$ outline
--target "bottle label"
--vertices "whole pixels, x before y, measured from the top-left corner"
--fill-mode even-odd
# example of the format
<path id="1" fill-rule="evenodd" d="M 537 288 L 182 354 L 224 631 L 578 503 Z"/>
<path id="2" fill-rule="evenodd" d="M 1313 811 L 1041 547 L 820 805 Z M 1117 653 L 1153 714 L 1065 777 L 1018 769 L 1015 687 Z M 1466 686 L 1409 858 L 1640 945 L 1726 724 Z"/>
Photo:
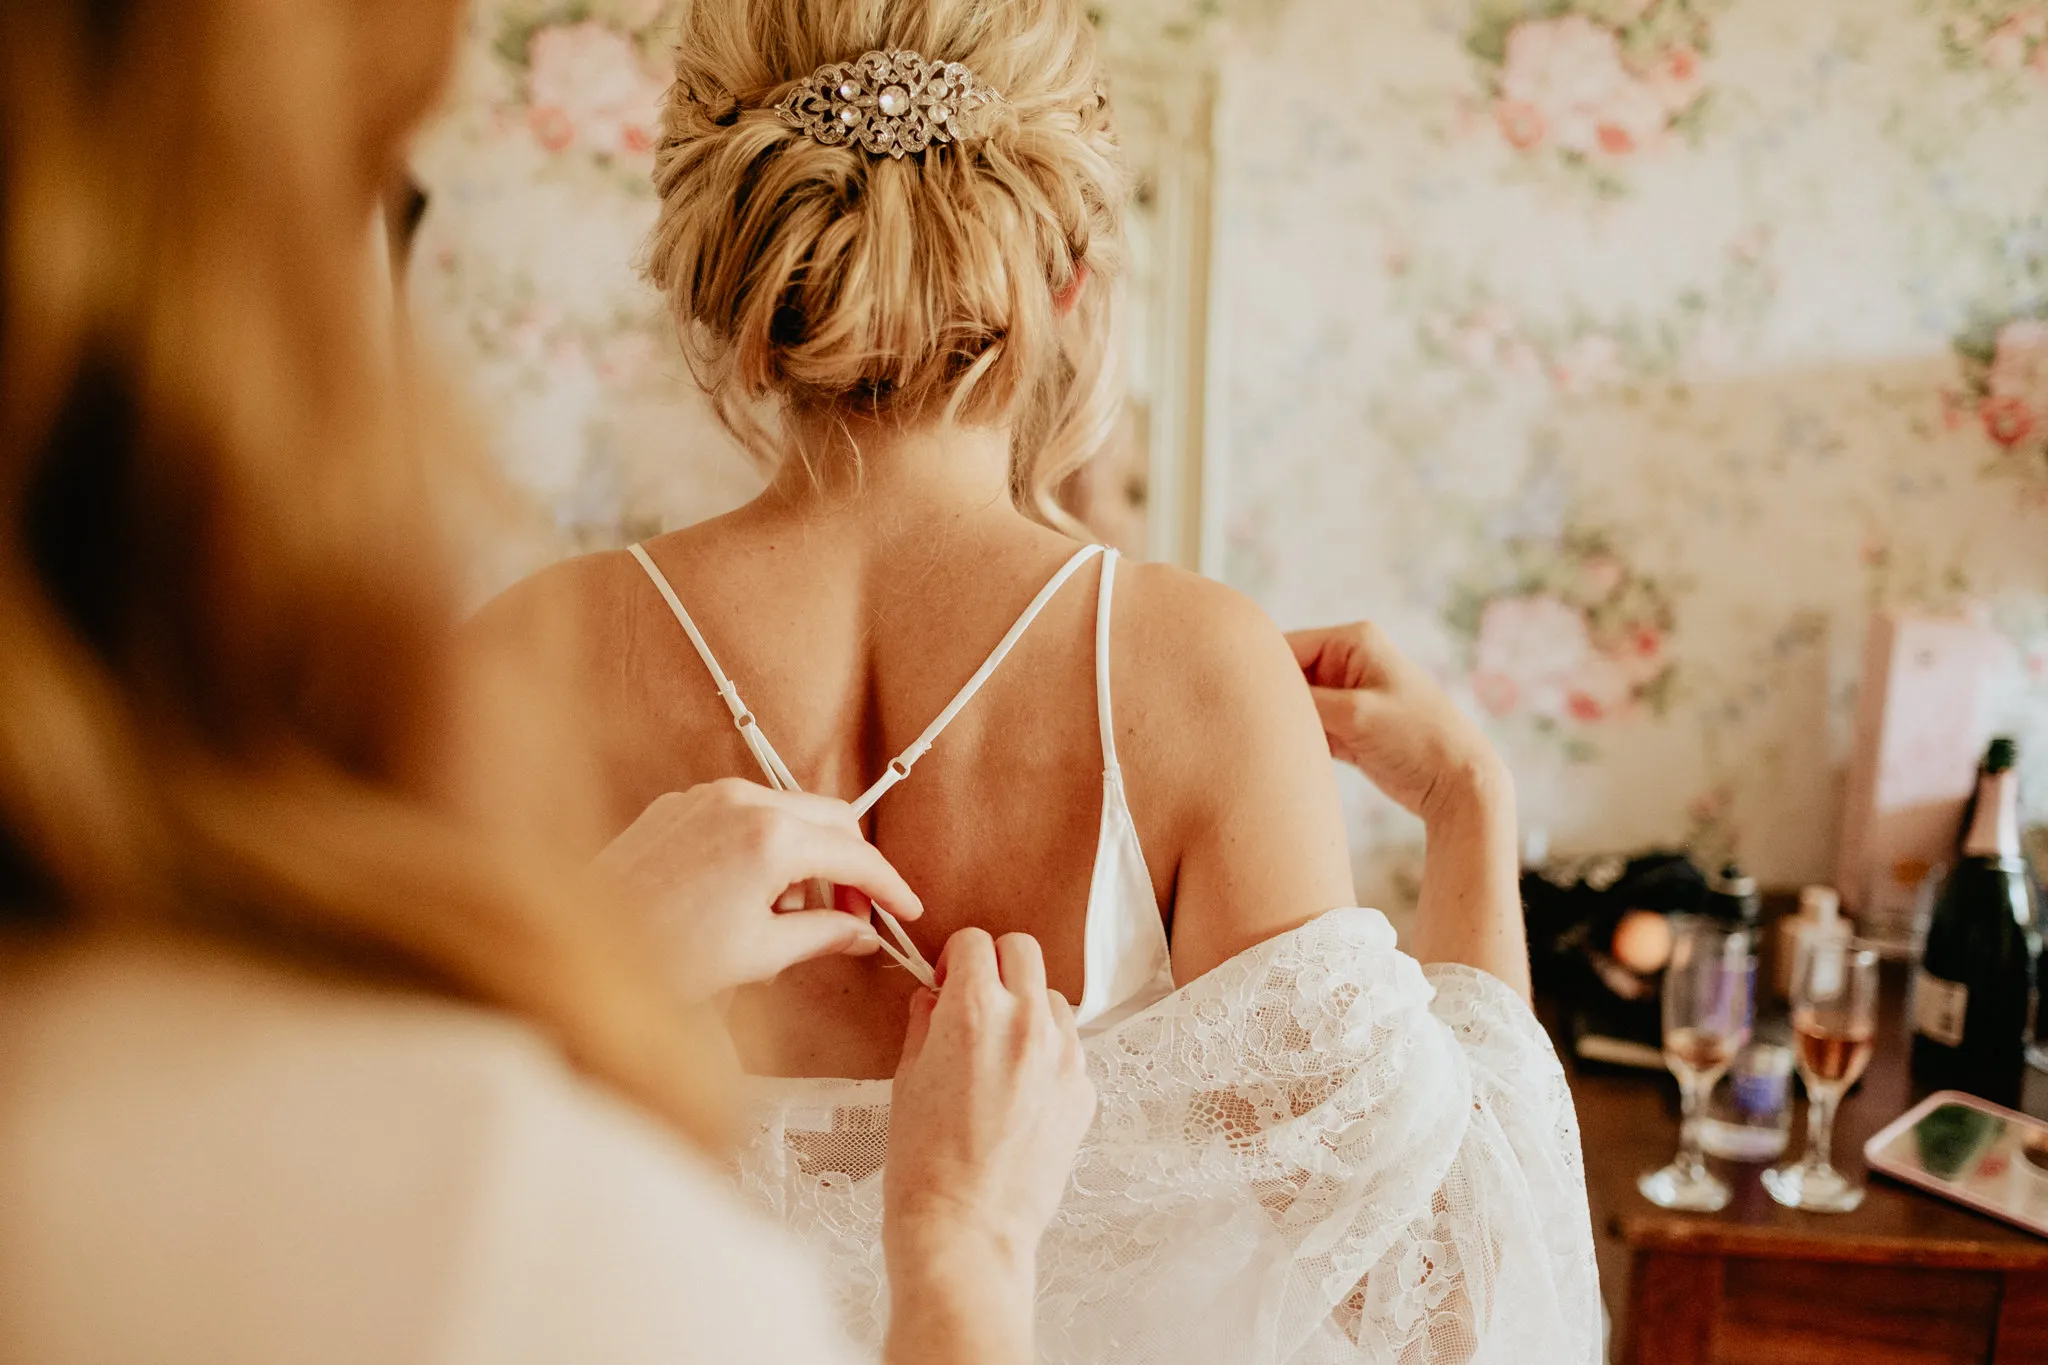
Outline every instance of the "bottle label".
<path id="1" fill-rule="evenodd" d="M 1967 986 L 1931 974 L 1923 968 L 1916 972 L 1913 1010 L 1915 1031 L 1938 1043 L 1952 1047 L 1962 1046 L 1964 1037 L 1964 1021 L 1969 995 Z"/>
<path id="2" fill-rule="evenodd" d="M 1735 1107 L 1745 1118 L 1755 1121 L 1775 1122 L 1782 1116 L 1789 1099 L 1789 1074 L 1759 1070 L 1736 1073 L 1732 1080 L 1732 1096 Z"/>

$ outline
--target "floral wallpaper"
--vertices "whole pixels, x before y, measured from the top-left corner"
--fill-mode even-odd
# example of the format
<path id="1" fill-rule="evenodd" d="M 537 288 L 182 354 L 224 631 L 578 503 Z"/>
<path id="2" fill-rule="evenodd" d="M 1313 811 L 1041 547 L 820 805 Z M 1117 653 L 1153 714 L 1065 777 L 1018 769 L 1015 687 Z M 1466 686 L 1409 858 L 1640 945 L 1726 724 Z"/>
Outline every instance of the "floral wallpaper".
<path id="1" fill-rule="evenodd" d="M 1862 637 L 1873 608 L 1911 606 L 1975 613 L 2011 642 L 1991 699 L 1995 722 L 2021 733 L 2031 793 L 2048 795 L 2048 157 L 2048 5 L 1952 0 L 1396 0 L 1372 6 L 1300 0 L 1220 41 L 1227 103 L 1219 156 L 1232 175 L 1219 205 L 1231 577 L 1290 625 L 1364 613 L 1421 654 L 1487 724 L 1516 765 L 1532 849 L 1567 854 L 1662 843 L 1739 856 L 1770 884 L 1830 878 Z M 1420 861 L 1415 825 L 1354 782 L 1349 785 L 1361 893 L 1399 903 Z"/>
<path id="2" fill-rule="evenodd" d="M 1535 9 L 1516 0 L 1477 4 L 1464 44 L 1482 65 L 1491 111 L 1501 137 L 1517 151 L 1553 157 L 1604 191 L 1621 192 L 1626 185 L 1616 172 L 1622 160 L 1654 151 L 1674 135 L 1698 134 L 1712 101 L 1702 77 L 1702 62 L 1711 49 L 1710 0 L 1621 0 Z"/>
<path id="3" fill-rule="evenodd" d="M 1497 737 L 1518 771 L 1531 844 L 1565 854 L 1666 842 L 1739 855 L 1768 883 L 1829 877 L 1863 631 L 1874 608 L 1905 606 L 1974 613 L 2010 642 L 1991 700 L 1996 722 L 2021 734 L 2028 791 L 2048 816 L 2048 135 L 2048 0 L 1101 0 L 1097 10 L 1113 59 L 1138 67 L 1219 66 L 1212 380 L 1228 534 L 1225 575 L 1288 625 L 1372 615 L 1431 666 Z M 474 394 L 505 468 L 532 499 L 529 532 L 479 571 L 489 583 L 563 551 L 710 514 L 744 497 L 758 478 L 709 418 L 632 266 L 653 211 L 645 173 L 662 79 L 662 0 L 488 0 L 476 10 L 456 96 L 417 159 L 433 201 L 413 269 L 414 311 Z M 1412 894 L 1420 830 L 1354 779 L 1346 781 L 1361 897 L 1398 909 Z"/>
<path id="4" fill-rule="evenodd" d="M 669 62 L 664 0 L 486 0 L 473 8 L 449 106 L 416 148 L 413 173 L 430 197 L 408 277 L 414 321 L 467 389 L 503 469 L 527 499 L 513 534 L 497 536 L 476 572 L 480 594 L 576 549 L 611 544 L 724 511 L 753 493 L 760 477 L 696 392 L 659 300 L 638 277 L 637 264 L 656 209 L 650 179 Z"/>

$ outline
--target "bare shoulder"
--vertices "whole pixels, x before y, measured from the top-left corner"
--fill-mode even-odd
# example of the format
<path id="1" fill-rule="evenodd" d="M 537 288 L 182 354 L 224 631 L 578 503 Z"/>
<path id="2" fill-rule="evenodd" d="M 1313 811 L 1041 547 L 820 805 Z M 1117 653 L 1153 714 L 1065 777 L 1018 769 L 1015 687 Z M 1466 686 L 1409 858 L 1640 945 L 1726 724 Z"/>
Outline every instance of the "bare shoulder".
<path id="1" fill-rule="evenodd" d="M 1120 746 L 1126 733 L 1168 783 L 1202 798 L 1248 769 L 1283 764 L 1303 769 L 1306 780 L 1326 777 L 1328 752 L 1310 695 L 1283 635 L 1261 607 L 1237 590 L 1172 565 L 1140 564 L 1119 575 L 1112 631 L 1112 664 Z"/>
<path id="2" fill-rule="evenodd" d="M 1171 565 L 1148 563 L 1119 567 L 1114 630 L 1133 667 L 1132 685 L 1161 684 L 1184 705 L 1200 710 L 1233 712 L 1262 699 L 1285 705 L 1307 699 L 1302 679 L 1281 633 L 1262 608 L 1236 589 Z"/>
<path id="3" fill-rule="evenodd" d="M 660 611 L 659 600 L 636 562 L 624 550 L 580 555 L 557 562 L 511 585 L 479 609 L 464 629 L 470 645 L 505 656 L 570 667 L 588 685 L 599 686 L 631 662 L 650 610 Z"/>
<path id="4" fill-rule="evenodd" d="M 1128 586 L 1119 578 L 1112 659 L 1119 750 L 1133 774 L 1133 802 L 1154 807 L 1149 823 L 1175 856 L 1175 974 L 1200 973 L 1250 944 L 1351 900 L 1349 862 L 1333 768 L 1311 696 L 1281 632 L 1257 604 L 1226 586 L 1166 565 L 1133 565 Z"/>
<path id="5" fill-rule="evenodd" d="M 1118 574 L 1113 634 L 1117 700 L 1127 698 L 1144 713 L 1181 731 L 1189 745 L 1221 760 L 1211 745 L 1224 736 L 1251 742 L 1304 732 L 1299 721 L 1316 713 L 1286 640 L 1265 610 L 1238 590 L 1171 565 L 1132 565 Z M 1315 747 L 1321 746 L 1321 726 L 1315 726 Z"/>
<path id="6" fill-rule="evenodd" d="M 583 555 L 557 562 L 511 585 L 477 611 L 462 630 L 462 643 L 470 662 L 486 675 L 519 679 L 522 686 L 537 686 L 576 710 L 576 718 L 594 749 L 609 753 L 615 727 L 631 732 L 643 683 L 637 684 L 645 650 L 670 645 L 653 629 L 651 612 L 663 612 L 658 598 L 633 559 L 622 550 Z"/>
<path id="7" fill-rule="evenodd" d="M 524 633 L 528 630 L 600 617 L 625 604 L 626 591 L 641 572 L 625 551 L 609 551 L 571 557 L 549 565 L 507 587 L 477 611 L 468 626 L 474 632 L 491 635 Z"/>

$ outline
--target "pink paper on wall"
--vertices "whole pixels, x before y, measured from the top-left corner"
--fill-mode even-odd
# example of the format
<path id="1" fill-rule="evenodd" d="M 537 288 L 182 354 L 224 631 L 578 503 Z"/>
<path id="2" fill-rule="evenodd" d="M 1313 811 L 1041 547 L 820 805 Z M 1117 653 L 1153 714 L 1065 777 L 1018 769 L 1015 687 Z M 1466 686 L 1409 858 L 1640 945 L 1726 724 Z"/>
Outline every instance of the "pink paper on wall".
<path id="1" fill-rule="evenodd" d="M 1874 619 L 1866 646 L 1854 744 L 1847 775 L 1837 880 L 1844 902 L 1858 916 L 1862 936 L 1901 952 L 1916 946 L 1915 916 L 1921 887 L 1930 872 L 1952 860 L 1960 819 L 1985 741 L 1982 696 L 1997 637 L 1986 628 L 1955 618 L 1883 614 Z"/>

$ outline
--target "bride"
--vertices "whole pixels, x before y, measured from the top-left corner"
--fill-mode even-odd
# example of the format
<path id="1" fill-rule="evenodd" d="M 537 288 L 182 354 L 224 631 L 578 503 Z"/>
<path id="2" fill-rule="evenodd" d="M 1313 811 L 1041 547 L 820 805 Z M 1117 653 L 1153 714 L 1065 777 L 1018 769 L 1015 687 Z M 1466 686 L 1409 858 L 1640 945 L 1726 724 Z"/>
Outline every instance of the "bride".
<path id="1" fill-rule="evenodd" d="M 732 998 L 729 1027 L 759 1092 L 738 1182 L 826 1256 L 853 1329 L 878 1344 L 885 1326 L 879 1235 L 891 1074 L 929 993 L 930 955 L 957 929 L 1037 938 L 1048 986 L 1075 1003 L 1101 1104 L 1059 1217 L 1038 1251 L 1040 1352 L 1050 1361 L 1594 1360 L 1598 1313 L 1577 1128 L 1559 1065 L 1522 998 L 1520 954 L 1451 929 L 1425 930 L 1428 968 L 1398 950 L 1382 916 L 1356 907 L 1325 733 L 1293 652 L 1254 605 L 1213 582 L 1076 541 L 1054 494 L 1105 440 L 1117 395 L 1107 353 L 1125 184 L 1081 0 L 706 0 L 686 10 L 656 175 L 663 206 L 649 261 L 719 411 L 774 471 L 765 493 L 729 516 L 545 571 L 488 608 L 479 625 L 560 653 L 564 619 L 604 726 L 593 752 L 621 829 L 661 793 L 732 775 L 848 798 L 927 908 L 911 933 L 876 911 L 886 953 L 820 959 Z M 1433 841 L 1424 914 L 1485 877 L 1445 865 Z"/>

